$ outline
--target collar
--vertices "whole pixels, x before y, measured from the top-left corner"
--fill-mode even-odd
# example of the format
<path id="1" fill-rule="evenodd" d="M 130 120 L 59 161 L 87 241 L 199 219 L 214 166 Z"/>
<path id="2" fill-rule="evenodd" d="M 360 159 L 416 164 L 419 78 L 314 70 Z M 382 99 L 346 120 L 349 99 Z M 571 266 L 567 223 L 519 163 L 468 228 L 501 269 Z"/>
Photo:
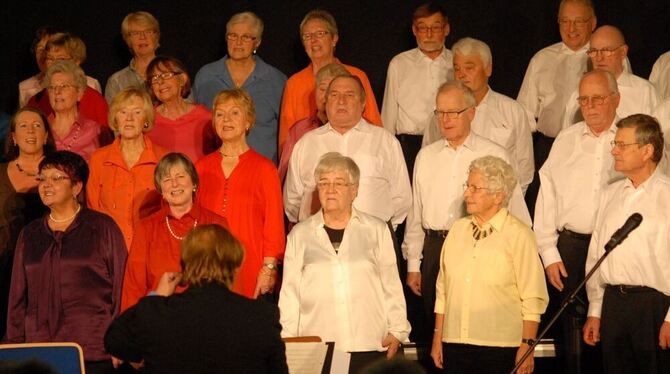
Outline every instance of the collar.
<path id="1" fill-rule="evenodd" d="M 433 59 L 432 59 L 427 56 L 421 51 L 419 47 L 416 47 L 413 51 L 413 57 L 418 60 L 423 61 L 431 62 L 441 60 L 448 61 L 452 60 L 450 58 L 451 51 L 446 48 L 444 45 L 440 53 L 437 58 Z"/>
<path id="2" fill-rule="evenodd" d="M 196 220 L 200 217 L 202 208 L 198 203 L 194 201 L 191 209 L 185 215 L 178 219 L 172 215 L 169 205 L 162 199 L 161 217 L 163 213 L 168 217 L 174 220 L 180 221 L 187 217 L 188 217 L 192 220 Z"/>
<path id="3" fill-rule="evenodd" d="M 494 230 L 499 232 L 501 231 L 506 220 L 508 215 L 508 209 L 503 207 L 488 221 L 484 224 L 482 228 L 489 226 L 493 227 Z M 474 216 L 471 215 L 470 218 L 473 223 L 478 227 L 479 227 Z"/>
<path id="4" fill-rule="evenodd" d="M 321 208 L 318 212 L 314 214 L 314 220 L 313 225 L 315 229 L 323 229 L 325 226 L 323 215 L 323 209 Z M 359 212 L 352 204 L 351 211 L 351 216 L 345 228 L 345 229 L 349 227 L 353 222 L 361 221 L 361 217 Z"/>
<path id="5" fill-rule="evenodd" d="M 617 127 L 616 129 L 616 124 L 620 119 L 616 114 L 609 128 L 602 133 L 598 138 L 609 133 L 615 135 L 616 133 Z M 585 121 L 581 121 L 583 122 L 583 127 L 581 131 L 581 135 L 584 136 L 591 136 L 595 137 L 595 136 L 588 126 Z"/>
<path id="6" fill-rule="evenodd" d="M 474 132 L 470 131 L 470 132 L 464 141 L 458 148 L 463 147 L 464 147 L 471 150 L 476 150 L 477 138 L 478 137 Z M 458 149 L 454 149 L 449 143 L 447 139 L 444 139 L 444 147 L 455 151 Z"/>
<path id="7" fill-rule="evenodd" d="M 618 86 L 631 87 L 633 86 L 633 75 L 625 71 L 616 79 Z"/>
<path id="8" fill-rule="evenodd" d="M 479 108 L 483 106 L 487 106 L 490 100 L 494 100 L 491 98 L 497 94 L 497 93 L 493 91 L 489 85 L 487 85 L 488 90 L 487 92 L 481 101 L 477 106 L 476 104 L 476 108 Z"/>
<path id="9" fill-rule="evenodd" d="M 588 42 L 582 47 L 576 51 L 574 51 L 568 47 L 565 43 L 561 42 L 560 43 L 560 52 L 564 54 L 571 54 L 575 55 L 579 54 L 583 54 L 585 55 L 587 50 L 590 48 L 590 42 Z"/>
<path id="10" fill-rule="evenodd" d="M 110 152 L 107 158 L 104 162 L 105 165 L 115 165 L 123 168 L 127 168 L 121 149 L 121 140 L 118 136 L 110 146 Z M 142 134 L 143 140 L 144 138 L 145 147 L 140 156 L 140 157 L 135 165 L 146 164 L 157 164 L 159 161 L 154 151 L 154 147 L 148 136 L 146 134 Z"/>
<path id="11" fill-rule="evenodd" d="M 370 124 L 363 118 L 361 117 L 356 125 L 355 125 L 345 133 L 348 133 L 353 130 L 359 131 L 365 133 L 371 132 Z M 333 128 L 330 121 L 323 126 L 319 127 L 316 131 L 320 134 L 325 134 L 330 132 L 334 132 L 338 134 L 341 134 Z"/>
<path id="12" fill-rule="evenodd" d="M 642 183 L 636 188 L 633 185 L 631 180 L 627 177 L 625 178 L 624 183 L 624 190 L 631 189 L 636 192 L 639 191 L 650 192 L 655 184 L 655 180 L 659 178 L 658 176 L 661 172 L 659 170 L 658 163 L 653 173 Z"/>

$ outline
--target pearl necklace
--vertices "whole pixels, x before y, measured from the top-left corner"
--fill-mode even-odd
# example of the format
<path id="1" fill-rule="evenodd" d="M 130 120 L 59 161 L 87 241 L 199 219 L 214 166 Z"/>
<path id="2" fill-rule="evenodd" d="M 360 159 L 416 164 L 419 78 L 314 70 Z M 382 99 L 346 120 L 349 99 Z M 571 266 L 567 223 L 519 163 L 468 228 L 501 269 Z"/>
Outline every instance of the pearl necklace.
<path id="1" fill-rule="evenodd" d="M 166 225 L 168 229 L 171 236 L 178 240 L 183 240 L 186 235 L 181 237 L 176 235 L 170 225 L 169 220 L 167 215 L 166 214 L 165 219 Z M 195 221 L 192 229 L 193 229 L 197 226 L 198 222 L 197 218 Z M 188 230 L 187 233 L 188 235 Z"/>
<path id="2" fill-rule="evenodd" d="M 78 207 L 74 214 L 70 217 L 63 219 L 57 219 L 53 217 L 52 213 L 49 214 L 49 217 L 53 222 L 58 223 L 63 223 L 68 222 L 74 219 L 81 209 L 81 205 L 79 204 L 78 203 Z"/>

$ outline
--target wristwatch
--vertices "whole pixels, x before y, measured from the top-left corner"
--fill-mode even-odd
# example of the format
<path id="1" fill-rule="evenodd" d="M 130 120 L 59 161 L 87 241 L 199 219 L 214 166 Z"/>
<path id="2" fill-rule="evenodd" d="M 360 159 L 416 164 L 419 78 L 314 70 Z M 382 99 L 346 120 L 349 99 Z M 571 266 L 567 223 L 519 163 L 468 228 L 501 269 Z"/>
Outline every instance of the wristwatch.
<path id="1" fill-rule="evenodd" d="M 278 270 L 277 269 L 277 267 L 275 263 L 264 263 L 263 266 L 272 271 Z"/>
<path id="2" fill-rule="evenodd" d="M 530 339 L 522 338 L 521 342 L 530 346 L 531 346 L 535 343 L 535 339 Z"/>

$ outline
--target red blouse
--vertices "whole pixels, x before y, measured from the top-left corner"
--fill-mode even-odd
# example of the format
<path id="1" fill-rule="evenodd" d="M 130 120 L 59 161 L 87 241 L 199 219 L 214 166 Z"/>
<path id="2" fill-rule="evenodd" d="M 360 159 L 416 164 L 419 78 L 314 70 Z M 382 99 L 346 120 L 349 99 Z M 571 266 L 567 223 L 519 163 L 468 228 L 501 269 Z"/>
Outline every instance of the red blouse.
<path id="1" fill-rule="evenodd" d="M 201 181 L 196 199 L 202 206 L 227 219 L 232 233 L 245 247 L 245 257 L 233 288 L 234 291 L 248 297 L 253 297 L 258 274 L 263 264 L 263 257 L 283 258 L 285 243 L 281 189 L 277 170 L 273 163 L 250 148 L 240 156 L 238 164 L 226 179 L 221 166 L 222 156 L 217 152 L 212 153 L 200 160 L 196 166 Z"/>

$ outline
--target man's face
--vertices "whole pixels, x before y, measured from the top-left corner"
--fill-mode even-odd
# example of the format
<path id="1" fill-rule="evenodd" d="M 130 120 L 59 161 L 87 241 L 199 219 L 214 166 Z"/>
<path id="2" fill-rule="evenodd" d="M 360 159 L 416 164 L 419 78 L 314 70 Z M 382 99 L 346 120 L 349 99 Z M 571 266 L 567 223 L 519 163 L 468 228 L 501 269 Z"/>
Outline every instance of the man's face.
<path id="1" fill-rule="evenodd" d="M 608 86 L 607 80 L 604 76 L 595 74 L 584 77 L 579 85 L 579 96 L 581 112 L 586 123 L 594 133 L 599 133 L 610 127 L 614 119 L 619 102 L 620 97 L 618 93 L 611 92 Z"/>
<path id="2" fill-rule="evenodd" d="M 352 78 L 344 77 L 337 77 L 331 82 L 329 91 L 327 92 L 326 103 L 326 111 L 329 122 L 337 131 L 345 132 L 356 125 L 361 119 L 364 108 L 362 97 L 359 86 Z"/>
<path id="3" fill-rule="evenodd" d="M 424 52 L 440 52 L 444 47 L 445 39 L 449 33 L 450 27 L 443 17 L 440 13 L 436 13 L 430 16 L 419 18 L 413 23 L 412 28 L 413 33 L 416 39 L 417 44 L 420 50 Z"/>
<path id="4" fill-rule="evenodd" d="M 461 92 L 457 89 L 451 89 L 438 95 L 436 100 L 437 120 L 442 136 L 453 145 L 461 145 L 470 133 L 470 124 L 474 117 L 474 108 L 468 108 Z M 457 118 L 449 118 L 453 116 Z M 459 114 L 455 113 L 462 112 Z"/>
<path id="5" fill-rule="evenodd" d="M 651 144 L 643 145 L 637 144 L 636 132 L 636 128 L 621 128 L 617 130 L 614 141 L 616 145 L 612 149 L 611 153 L 614 159 L 614 169 L 622 173 L 627 176 L 633 175 L 642 170 L 650 158 L 650 154 L 653 153 L 653 147 Z"/>
<path id="6" fill-rule="evenodd" d="M 567 2 L 560 8 L 558 17 L 559 29 L 562 41 L 571 49 L 575 51 L 583 47 L 589 40 L 596 25 L 596 17 L 592 15 L 592 11 L 586 5 L 575 2 Z"/>
<path id="7" fill-rule="evenodd" d="M 474 92 L 477 93 L 487 88 L 489 78 L 492 72 L 492 66 L 490 65 L 485 67 L 481 59 L 478 55 L 463 55 L 455 52 L 453 61 L 454 67 L 455 78 L 462 82 Z"/>
<path id="8" fill-rule="evenodd" d="M 614 32 L 610 29 L 605 29 L 601 28 L 591 36 L 590 50 L 596 51 L 590 57 L 594 68 L 608 71 L 618 78 L 623 71 L 623 62 L 626 57 L 628 49 L 623 40 Z M 605 55 L 610 54 L 610 56 Z"/>

